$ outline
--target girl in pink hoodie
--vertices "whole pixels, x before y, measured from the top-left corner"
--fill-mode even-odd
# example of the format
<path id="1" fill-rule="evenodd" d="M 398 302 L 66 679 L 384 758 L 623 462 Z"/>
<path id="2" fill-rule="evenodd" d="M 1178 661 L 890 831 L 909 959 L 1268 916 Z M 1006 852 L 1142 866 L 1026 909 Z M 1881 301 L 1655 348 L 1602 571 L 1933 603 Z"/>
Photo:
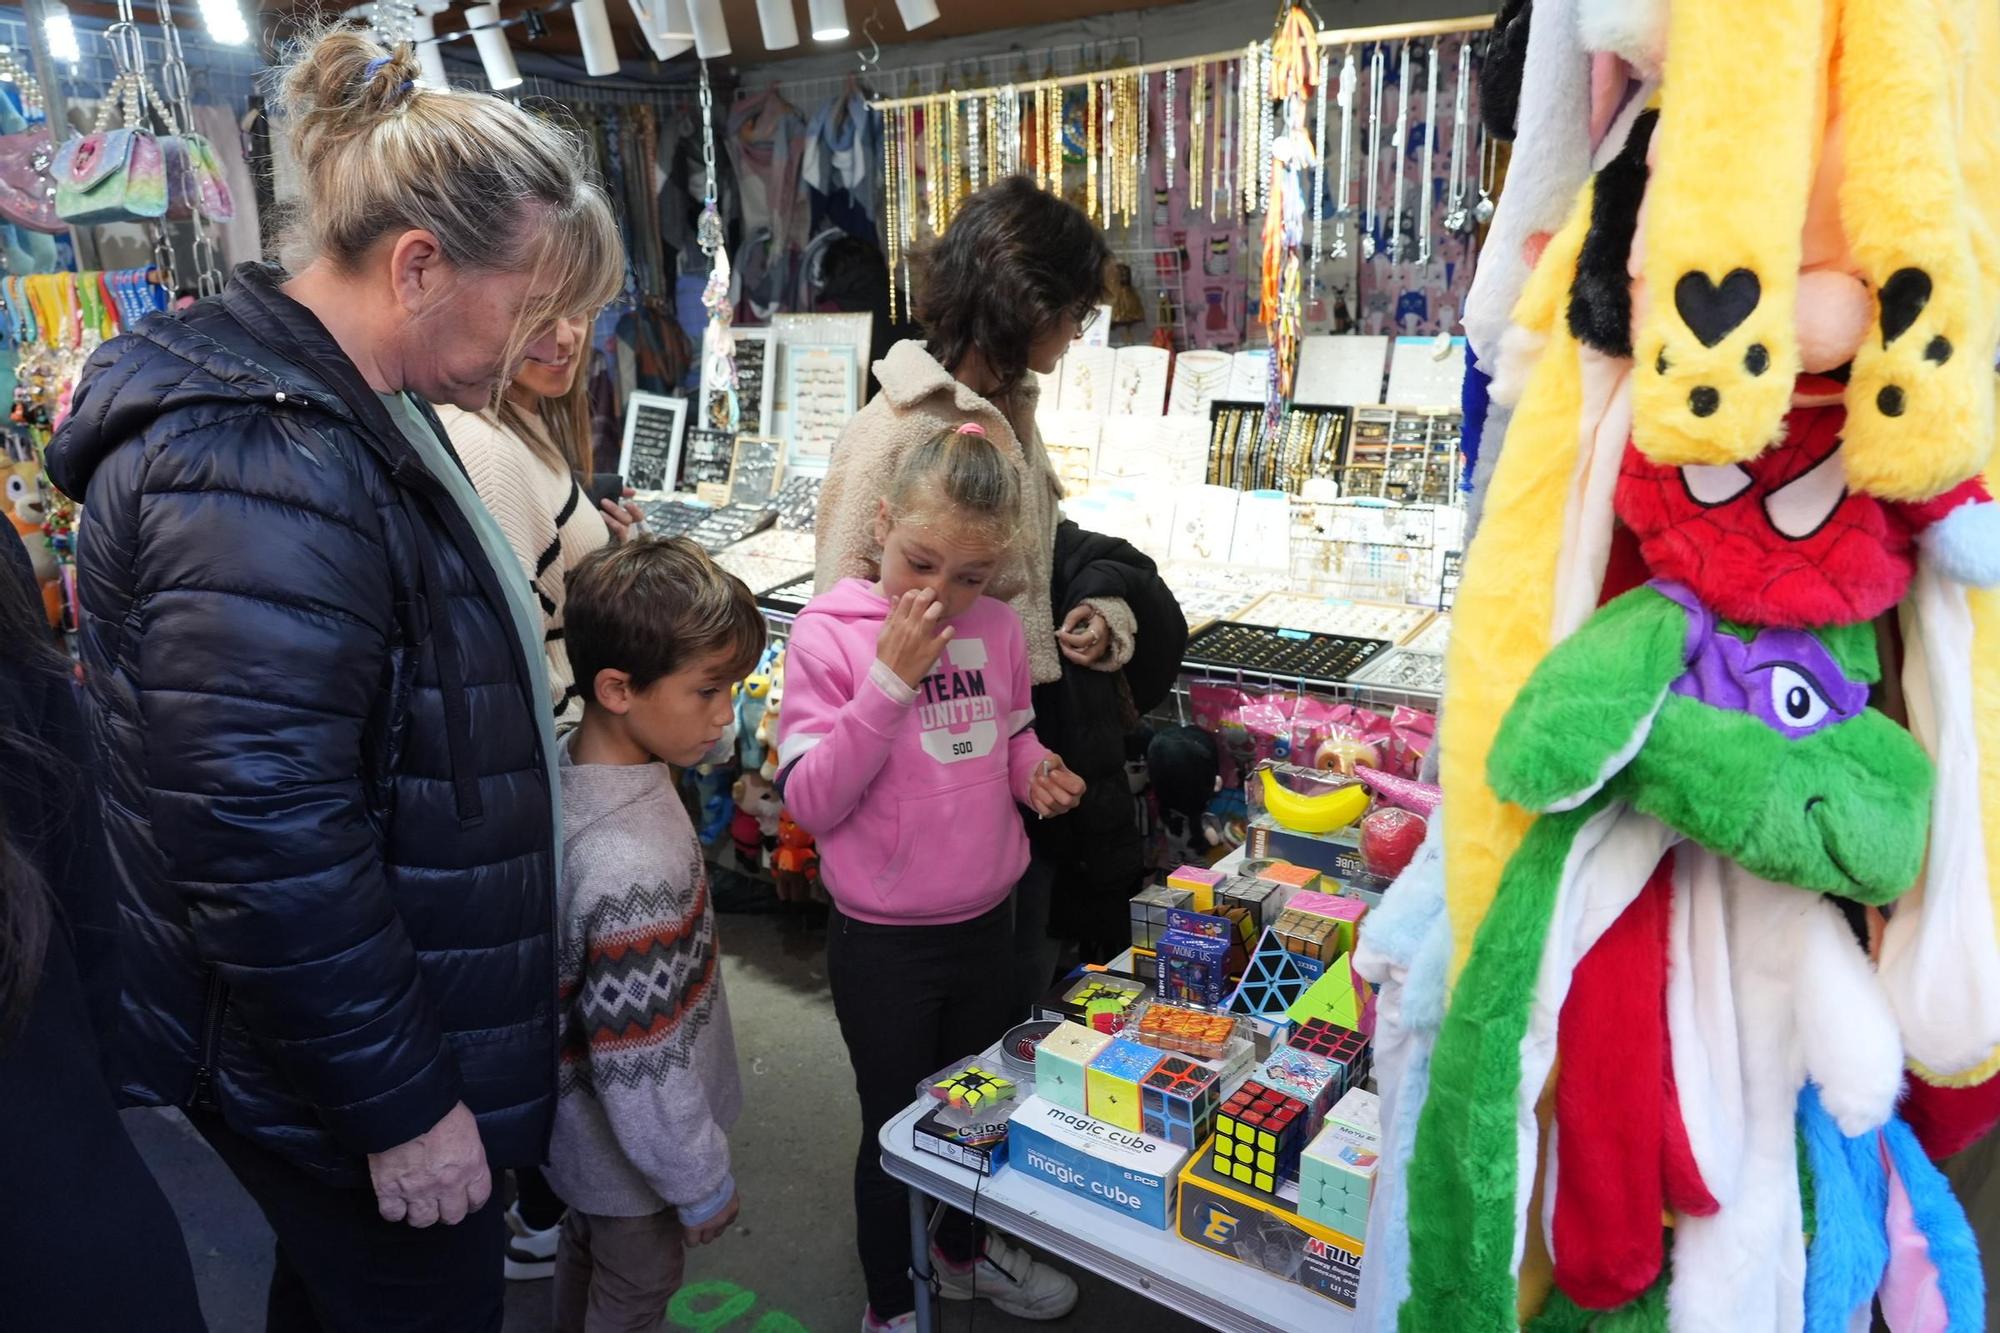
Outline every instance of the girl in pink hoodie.
<path id="1" fill-rule="evenodd" d="M 977 424 L 939 433 L 905 456 L 876 516 L 880 580 L 845 579 L 803 608 L 790 639 L 779 743 L 780 791 L 794 820 L 818 839 L 821 876 L 836 906 L 829 928 L 828 979 L 862 1103 L 862 1136 L 856 1171 L 858 1241 L 871 1300 L 863 1328 L 891 1327 L 912 1309 L 904 1190 L 880 1169 L 877 1134 L 929 1074 L 996 1041 L 1010 1021 L 1011 890 L 1030 860 L 1017 803 L 1047 817 L 1072 808 L 1085 785 L 1034 737 L 1028 657 L 1022 622 L 1007 604 L 982 595 L 1018 525 L 1021 502 L 1017 472 Z M 993 1236 L 982 1239 L 956 1214 L 939 1232 L 941 1278 L 947 1295 L 999 1295 L 1043 1318 L 1059 1317 L 1075 1300 L 1074 1284 Z"/>

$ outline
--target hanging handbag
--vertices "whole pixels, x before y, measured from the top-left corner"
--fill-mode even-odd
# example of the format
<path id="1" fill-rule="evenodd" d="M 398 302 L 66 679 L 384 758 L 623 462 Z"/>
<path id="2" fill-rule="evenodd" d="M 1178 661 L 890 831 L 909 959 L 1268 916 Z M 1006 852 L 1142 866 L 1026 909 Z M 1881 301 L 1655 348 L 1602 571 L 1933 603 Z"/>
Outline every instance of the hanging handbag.
<path id="1" fill-rule="evenodd" d="M 212 145 L 203 135 L 183 132 L 160 136 L 168 190 L 167 219 L 184 222 L 195 217 L 197 206 L 202 217 L 211 222 L 227 222 L 235 217 L 233 198 Z"/>
<path id="2" fill-rule="evenodd" d="M 71 225 L 150 221 L 164 216 L 167 206 L 166 172 L 158 139 L 144 129 L 138 76 L 121 72 L 100 105 L 94 131 L 65 142 L 55 161 L 56 213 Z M 112 119 L 122 107 L 124 126 L 113 128 Z"/>
<path id="3" fill-rule="evenodd" d="M 46 125 L 36 125 L 19 132 L 0 136 L 0 218 L 15 225 L 50 234 L 58 234 L 67 230 L 67 225 L 55 210 L 51 172 L 56 150 Z"/>

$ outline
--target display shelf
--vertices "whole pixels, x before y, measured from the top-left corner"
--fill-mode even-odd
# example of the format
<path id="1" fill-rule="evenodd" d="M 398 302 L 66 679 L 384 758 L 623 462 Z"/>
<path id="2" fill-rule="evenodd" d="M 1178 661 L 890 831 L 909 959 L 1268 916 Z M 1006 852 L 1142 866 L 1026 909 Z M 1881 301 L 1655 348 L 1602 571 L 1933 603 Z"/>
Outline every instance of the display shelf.
<path id="1" fill-rule="evenodd" d="M 1391 641 L 1225 621 L 1214 623 L 1191 638 L 1183 658 L 1186 667 L 1206 672 L 1231 672 L 1254 677 L 1299 682 L 1312 687 L 1341 684 L 1372 659 L 1392 647 Z"/>
<path id="2" fill-rule="evenodd" d="M 914 1149 L 914 1124 L 936 1104 L 928 1098 L 912 1104 L 884 1126 L 879 1135 L 884 1170 L 915 1191 L 967 1212 L 1009 1234 L 1224 1333 L 1287 1333 L 1307 1329 L 1329 1332 L 1354 1327 L 1352 1312 L 1295 1284 L 1197 1247 L 1170 1231 L 1162 1231 L 1074 1197 L 1008 1166 L 990 1178 Z"/>

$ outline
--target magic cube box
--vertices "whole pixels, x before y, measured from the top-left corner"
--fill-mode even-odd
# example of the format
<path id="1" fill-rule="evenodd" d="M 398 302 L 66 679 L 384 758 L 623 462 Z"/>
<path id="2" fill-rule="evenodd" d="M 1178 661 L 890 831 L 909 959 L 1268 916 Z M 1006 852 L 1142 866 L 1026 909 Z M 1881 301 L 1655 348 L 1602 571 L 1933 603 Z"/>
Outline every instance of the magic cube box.
<path id="1" fill-rule="evenodd" d="M 1140 1086 L 1162 1061 L 1160 1051 L 1135 1042 L 1115 1038 L 1091 1060 L 1085 1072 L 1088 1115 L 1112 1125 L 1138 1133 L 1142 1131 L 1143 1118 Z"/>
<path id="2" fill-rule="evenodd" d="M 1323 886 L 1323 880 L 1320 872 L 1310 867 L 1280 861 L 1262 869 L 1256 878 L 1277 886 L 1279 896 L 1282 900 L 1280 907 L 1288 905 L 1291 897 L 1302 891 L 1320 891 Z"/>
<path id="3" fill-rule="evenodd" d="M 1302 1152 L 1299 1164 L 1299 1212 L 1303 1217 L 1349 1237 L 1362 1238 L 1366 1235 L 1367 1217 L 1380 1156 L 1380 1139 L 1329 1123 Z"/>
<path id="4" fill-rule="evenodd" d="M 1271 1089 L 1295 1098 L 1306 1106 L 1308 1112 L 1306 1134 L 1310 1136 L 1318 1132 L 1327 1114 L 1346 1089 L 1342 1071 L 1329 1061 L 1293 1046 L 1281 1045 L 1272 1050 L 1258 1072 L 1258 1080 Z"/>
<path id="5" fill-rule="evenodd" d="M 1148 986 L 1136 978 L 1108 971 L 1089 971 L 1080 977 L 1063 981 L 1041 1001 L 1038 1010 L 1039 1017 L 1073 1022 L 1108 1033 L 1114 1033 L 1123 1027 L 1130 1010 L 1148 994 Z"/>
<path id="6" fill-rule="evenodd" d="M 1218 1173 L 1266 1194 L 1275 1193 L 1278 1185 L 1297 1174 L 1300 1154 L 1306 1140 L 1307 1107 L 1298 1100 L 1253 1080 L 1245 1082 L 1221 1107 L 1217 1116 L 1212 1161 Z"/>
<path id="7" fill-rule="evenodd" d="M 1294 1032 L 1289 1040 L 1289 1045 L 1313 1054 L 1333 1064 L 1343 1073 L 1343 1088 L 1358 1087 L 1367 1077 L 1372 1064 L 1369 1042 L 1360 1032 L 1313 1018 Z"/>
<path id="8" fill-rule="evenodd" d="M 1365 904 L 1358 899 L 1310 891 L 1305 891 L 1293 896 L 1286 905 L 1286 911 L 1303 912 L 1330 919 L 1337 923 L 1336 936 L 1337 952 L 1351 952 L 1354 947 L 1358 923 L 1367 910 Z"/>
<path id="9" fill-rule="evenodd" d="M 1219 1102 L 1219 1079 L 1214 1071 L 1181 1056 L 1172 1055 L 1162 1058 L 1141 1085 L 1142 1132 L 1193 1150 L 1199 1148 L 1212 1133 Z"/>
<path id="10" fill-rule="evenodd" d="M 1233 907 L 1242 909 L 1249 916 L 1252 937 L 1274 921 L 1283 904 L 1284 895 L 1276 882 L 1261 878 L 1238 875 L 1229 878 L 1216 888 L 1216 905 L 1219 911 Z"/>
<path id="11" fill-rule="evenodd" d="M 1185 890 L 1191 895 L 1193 909 L 1202 912 L 1209 912 L 1214 908 L 1215 888 L 1225 877 L 1222 873 L 1203 867 L 1185 865 L 1168 874 L 1167 887 Z"/>
<path id="12" fill-rule="evenodd" d="M 1351 1087 L 1336 1103 L 1326 1118 L 1327 1124 L 1350 1130 L 1358 1134 L 1379 1139 L 1381 1131 L 1379 1097 L 1374 1093 L 1359 1087 Z"/>
<path id="13" fill-rule="evenodd" d="M 1161 939 L 1158 946 L 1160 995 L 1169 1001 L 1218 1007 L 1227 992 L 1227 959 L 1232 947 L 1228 940 L 1170 930 Z"/>
<path id="14" fill-rule="evenodd" d="M 1036 1091 L 1044 1100 L 1080 1114 L 1088 1114 L 1087 1070 L 1090 1064 L 1112 1041 L 1111 1037 L 1074 1023 L 1065 1022 L 1039 1044 L 1035 1057 Z"/>
<path id="15" fill-rule="evenodd" d="M 1131 941 L 1135 949 L 1151 950 L 1156 947 L 1158 939 L 1167 930 L 1167 915 L 1171 910 L 1191 908 L 1194 895 L 1189 891 L 1162 884 L 1148 887 L 1130 899 Z"/>

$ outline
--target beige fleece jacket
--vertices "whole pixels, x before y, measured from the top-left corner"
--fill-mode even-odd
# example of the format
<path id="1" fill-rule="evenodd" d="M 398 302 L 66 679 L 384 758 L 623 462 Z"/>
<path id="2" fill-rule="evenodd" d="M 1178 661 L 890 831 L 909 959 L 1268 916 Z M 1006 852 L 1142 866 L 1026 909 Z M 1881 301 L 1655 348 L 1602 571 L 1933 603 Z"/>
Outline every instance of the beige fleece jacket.
<path id="1" fill-rule="evenodd" d="M 845 577 L 878 578 L 880 549 L 873 533 L 879 500 L 886 495 L 902 455 L 940 430 L 976 421 L 1022 472 L 1023 519 L 1006 563 L 990 585 L 988 594 L 1009 602 L 1023 621 L 1034 684 L 1059 680 L 1063 664 L 1054 632 L 1069 609 L 1050 606 L 1054 548 L 1062 489 L 1034 422 L 1040 387 L 1032 378 L 994 403 L 960 383 L 916 341 L 897 342 L 873 367 L 882 391 L 852 419 L 835 446 L 820 494 L 816 522 L 816 593 Z M 1103 671 L 1120 670 L 1130 660 L 1137 621 L 1123 599 L 1091 599 L 1088 604 L 1106 620 L 1113 648 L 1093 666 Z"/>

